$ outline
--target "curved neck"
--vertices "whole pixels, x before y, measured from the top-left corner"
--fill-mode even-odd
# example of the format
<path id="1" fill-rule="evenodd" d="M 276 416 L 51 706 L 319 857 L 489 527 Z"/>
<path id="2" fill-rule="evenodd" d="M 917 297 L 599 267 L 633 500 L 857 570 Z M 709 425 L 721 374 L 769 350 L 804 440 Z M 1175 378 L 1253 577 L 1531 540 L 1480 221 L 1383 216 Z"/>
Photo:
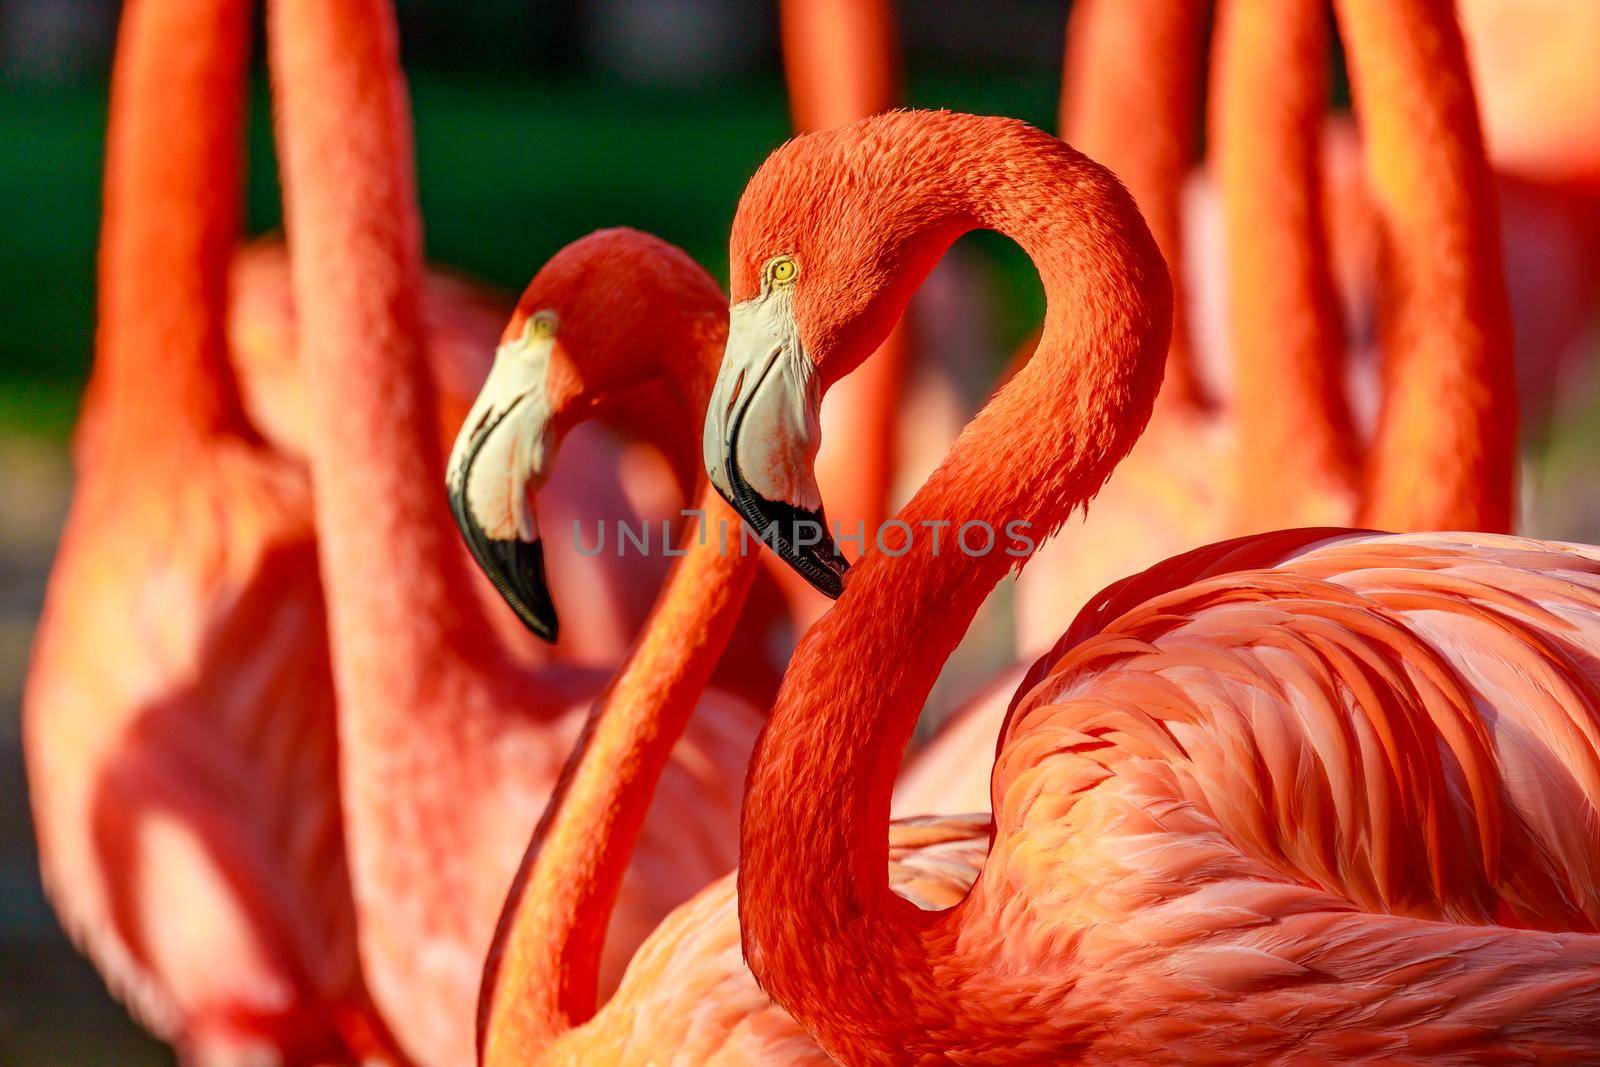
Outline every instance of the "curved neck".
<path id="1" fill-rule="evenodd" d="M 657 782 L 728 641 L 758 565 L 758 545 L 742 556 L 738 547 L 739 519 L 708 487 L 697 504 L 705 513 L 704 533 L 694 524 L 683 534 L 685 555 L 677 562 L 636 646 L 593 710 L 512 887 L 487 964 L 480 1002 L 480 1060 L 489 1065 L 526 1063 L 566 1031 L 594 1014 L 599 962 L 606 928 Z M 729 544 L 725 550 L 719 531 L 728 531 Z"/>
<path id="2" fill-rule="evenodd" d="M 841 599 L 810 631 L 793 658 L 750 771 L 743 813 L 739 895 L 745 954 L 761 983 L 828 1050 L 850 1061 L 877 1042 L 886 1061 L 961 1008 L 955 961 L 937 924 L 889 890 L 886 873 L 890 791 L 906 743 L 939 670 L 994 584 L 1026 553 L 1006 553 L 1008 525 L 1041 540 L 1094 494 L 1143 429 L 1159 387 L 1169 335 L 1170 288 L 1159 252 L 1127 194 L 1107 172 L 1052 139 L 995 136 L 991 122 L 977 127 L 941 160 L 938 174 L 906 174 L 886 195 L 905 199 L 907 217 L 934 216 L 931 227 L 909 235 L 879 234 L 881 241 L 914 246 L 895 261 L 931 263 L 961 232 L 982 226 L 1008 234 L 1028 253 L 1040 272 L 1049 305 L 1037 354 L 970 423 L 943 464 L 898 516 L 915 531 L 909 549 L 898 558 L 871 551 L 852 571 Z M 950 551 L 950 534 L 968 523 L 987 524 L 998 540 L 987 554 Z M 950 522 L 940 549 L 929 534 L 931 522 Z"/>
<path id="3" fill-rule="evenodd" d="M 1449 0 L 1338 0 L 1335 6 L 1349 62 L 1355 108 L 1364 133 L 1370 185 L 1383 230 L 1385 278 L 1380 324 L 1385 363 L 1383 408 L 1369 458 L 1361 524 L 1396 530 L 1440 529 L 1509 530 L 1513 521 L 1518 416 L 1507 303 L 1492 178 L 1484 153 L 1463 43 Z"/>
<path id="4" fill-rule="evenodd" d="M 112 83 L 102 232 L 97 356 L 91 390 L 94 406 L 137 441 L 141 458 L 160 443 L 183 444 L 182 455 L 193 456 L 182 432 L 214 433 L 240 429 L 245 421 L 228 365 L 225 336 L 227 268 L 238 227 L 243 116 L 251 4 L 244 0 L 132 0 L 123 11 Z"/>
<path id="5" fill-rule="evenodd" d="M 901 95 L 893 4 L 886 0 L 785 0 L 781 5 L 782 46 L 793 122 L 797 132 L 830 129 L 893 108 Z M 826 434 L 816 462 L 817 476 L 829 502 L 829 516 L 844 529 L 877 529 L 886 515 L 893 489 L 898 408 L 910 375 L 913 345 L 910 324 L 897 325 L 865 366 L 830 390 L 823 416 L 825 428 L 849 428 L 848 447 L 841 447 L 841 434 Z"/>
<path id="6" fill-rule="evenodd" d="M 268 23 L 302 373 L 308 383 L 316 521 L 342 707 L 359 719 L 416 716 L 440 705 L 441 671 L 466 661 L 487 631 L 444 501 L 434 396 L 424 357 L 419 305 L 422 263 L 420 223 L 413 184 L 411 135 L 392 12 L 382 0 L 275 0 Z"/>
<path id="7" fill-rule="evenodd" d="M 1181 200 L 1185 181 L 1197 158 L 1202 69 L 1210 4 L 1193 0 L 1078 0 L 1069 17 L 1059 121 L 1061 137 L 1117 175 L 1133 195 L 1170 268 L 1175 292 L 1171 343 L 1160 406 L 1191 410 L 1205 405 L 1205 393 L 1192 356 L 1184 298 Z"/>
<path id="8" fill-rule="evenodd" d="M 1221 5 L 1213 54 L 1211 148 L 1225 219 L 1230 336 L 1234 365 L 1234 416 L 1237 477 L 1233 507 L 1241 530 L 1344 521 L 1353 498 L 1356 457 L 1342 383 L 1343 341 L 1321 210 L 1321 143 L 1327 96 L 1329 41 L 1323 0 L 1228 0 Z"/>

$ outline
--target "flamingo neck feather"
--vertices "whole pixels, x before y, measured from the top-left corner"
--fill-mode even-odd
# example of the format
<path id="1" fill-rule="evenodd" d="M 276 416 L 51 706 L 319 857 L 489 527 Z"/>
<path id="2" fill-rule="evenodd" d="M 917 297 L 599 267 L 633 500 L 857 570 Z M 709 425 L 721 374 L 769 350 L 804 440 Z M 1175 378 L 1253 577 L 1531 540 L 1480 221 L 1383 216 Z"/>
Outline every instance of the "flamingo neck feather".
<path id="1" fill-rule="evenodd" d="M 161 443 L 172 443 L 184 459 L 194 458 L 191 437 L 243 429 L 242 408 L 228 364 L 225 334 L 228 262 L 238 233 L 243 114 L 251 6 L 243 0 L 135 0 L 123 10 L 112 85 L 101 249 L 97 353 L 88 406 L 135 444 L 142 462 Z"/>
<path id="2" fill-rule="evenodd" d="M 598 971 L 605 932 L 657 783 L 730 638 L 760 561 L 755 549 L 741 554 L 737 538 L 739 519 L 707 485 L 698 504 L 705 517 L 704 537 L 697 522 L 684 531 L 679 558 L 628 660 L 594 706 L 512 888 L 488 962 L 480 1003 L 480 1045 L 485 1065 L 526 1063 L 568 1030 L 586 1021 L 595 1011 Z M 727 548 L 718 532 L 729 531 Z"/>
<path id="3" fill-rule="evenodd" d="M 336 675 L 344 712 L 372 720 L 448 713 L 451 664 L 472 663 L 488 629 L 443 497 L 443 461 L 433 429 L 438 423 L 419 310 L 422 271 L 421 226 L 415 197 L 408 109 L 392 12 L 381 0 L 329 4 L 316 0 L 278 0 L 271 12 L 269 32 L 284 180 L 286 220 L 313 447 L 310 454 L 323 580 L 327 586 Z M 416 734 L 416 722 L 394 723 L 397 737 Z"/>
<path id="4" fill-rule="evenodd" d="M 1492 174 L 1486 159 L 1464 44 L 1450 0 L 1337 0 L 1335 8 L 1349 63 L 1354 105 L 1365 139 L 1369 183 L 1384 231 L 1385 275 L 1379 314 L 1384 361 L 1383 406 L 1367 466 L 1361 525 L 1397 530 L 1457 529 L 1507 532 L 1514 520 L 1518 413 L 1509 316 Z"/>
<path id="5" fill-rule="evenodd" d="M 1182 196 L 1186 180 L 1198 159 L 1199 116 L 1209 4 L 1180 0 L 1079 0 L 1069 14 L 1058 128 L 1063 139 L 1116 174 L 1128 187 L 1171 269 L 1175 294 L 1171 345 L 1157 412 L 1195 413 L 1210 403 L 1195 366 L 1183 295 Z"/>

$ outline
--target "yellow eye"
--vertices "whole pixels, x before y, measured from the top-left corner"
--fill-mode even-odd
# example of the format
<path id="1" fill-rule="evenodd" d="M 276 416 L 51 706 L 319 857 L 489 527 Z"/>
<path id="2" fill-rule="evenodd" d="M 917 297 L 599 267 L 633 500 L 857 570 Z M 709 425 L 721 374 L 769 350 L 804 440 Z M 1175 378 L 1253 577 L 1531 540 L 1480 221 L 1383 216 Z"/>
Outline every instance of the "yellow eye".
<path id="1" fill-rule="evenodd" d="M 558 321 L 554 311 L 540 311 L 531 318 L 531 331 L 534 336 L 543 338 L 552 336 L 556 333 Z"/>
<path id="2" fill-rule="evenodd" d="M 791 282 L 797 274 L 797 265 L 792 258 L 785 256 L 773 261 L 769 268 L 769 276 L 774 284 L 785 284 Z"/>

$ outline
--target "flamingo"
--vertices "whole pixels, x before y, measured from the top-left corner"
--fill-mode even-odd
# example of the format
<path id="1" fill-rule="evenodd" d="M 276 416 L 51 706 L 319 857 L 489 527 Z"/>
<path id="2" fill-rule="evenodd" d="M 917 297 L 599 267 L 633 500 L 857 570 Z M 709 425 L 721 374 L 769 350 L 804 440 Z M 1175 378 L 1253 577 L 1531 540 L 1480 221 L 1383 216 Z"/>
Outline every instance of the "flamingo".
<path id="1" fill-rule="evenodd" d="M 644 618 L 636 603 L 664 568 L 660 551 L 619 553 L 614 532 L 601 552 L 591 545 L 609 525 L 623 524 L 633 531 L 660 531 L 668 516 L 679 518 L 678 501 L 665 510 L 660 499 L 672 494 L 629 492 L 612 473 L 620 464 L 648 464 L 651 450 L 664 458 L 684 500 L 698 477 L 698 445 L 685 430 L 681 396 L 645 388 L 585 413 L 585 417 L 608 427 L 626 427 L 633 443 L 620 450 L 607 435 L 561 433 L 563 461 L 544 471 L 545 513 L 553 529 L 581 531 L 550 543 L 557 594 L 582 595 L 586 610 L 563 630 L 560 643 L 521 647 L 522 622 L 513 614 L 494 609 L 490 615 L 513 648 L 533 663 L 551 659 L 582 665 L 614 662 L 631 642 Z M 308 448 L 305 404 L 294 354 L 294 316 L 287 253 L 280 241 L 254 242 L 235 255 L 230 275 L 229 334 L 242 399 L 250 418 L 275 449 L 304 463 Z M 431 269 L 424 277 L 421 304 L 429 366 L 440 400 L 441 455 L 449 453 L 482 385 L 515 303 L 459 277 Z M 762 574 L 750 624 L 736 635 L 737 661 L 719 664 L 718 682 L 764 707 L 770 702 L 780 667 L 773 650 L 788 649 L 790 620 L 779 615 L 770 577 Z"/>
<path id="2" fill-rule="evenodd" d="M 277 453 L 303 467 L 308 456 L 308 413 L 295 349 L 295 320 L 287 253 L 281 241 L 263 239 L 235 252 L 229 273 L 227 325 L 230 364 L 249 426 Z M 563 537 L 550 545 L 558 595 L 582 593 L 588 609 L 570 622 L 557 646 L 528 641 L 516 616 L 498 606 L 499 595 L 485 582 L 476 582 L 474 591 L 490 604 L 489 619 L 511 648 L 531 664 L 553 660 L 583 665 L 614 663 L 631 642 L 649 607 L 651 590 L 665 575 L 665 561 L 656 555 L 579 552 L 575 540 Z M 433 267 L 425 275 L 420 300 L 428 363 L 439 398 L 439 455 L 447 454 L 484 378 L 513 302 L 502 293 Z M 610 432 L 578 434 L 566 443 L 563 461 L 545 488 L 547 517 L 555 528 L 570 529 L 576 521 L 601 526 L 608 520 L 655 527 L 678 514 L 678 502 L 666 494 L 639 492 L 618 476 L 626 465 L 643 466 L 672 442 L 659 434 L 623 444 Z M 616 416 L 600 420 L 608 427 L 650 430 L 652 423 L 620 408 Z M 693 481 L 697 457 L 681 455 L 668 458 L 683 486 Z"/>
<path id="3" fill-rule="evenodd" d="M 444 474 L 433 450 L 434 400 L 420 352 L 416 302 L 421 261 L 403 80 L 399 71 L 392 9 L 380 0 L 278 0 L 269 11 L 268 32 L 301 363 L 310 381 L 310 464 L 337 693 L 341 792 L 361 963 L 372 995 L 405 1055 L 424 1064 L 466 1063 L 473 1057 L 473 1004 L 496 919 L 536 820 L 603 678 L 555 663 L 530 672 L 490 638 L 443 501 L 430 490 Z M 652 928 L 664 912 L 731 866 L 737 772 L 746 759 L 757 718 L 737 699 L 708 697 L 662 774 L 659 802 L 644 823 L 613 921 L 601 981 L 611 981 L 633 945 L 631 930 Z M 621 302 L 607 308 L 624 337 L 658 337 L 646 305 Z M 532 553 L 512 550 L 508 563 L 532 563 Z"/>
<path id="4" fill-rule="evenodd" d="M 457 525 L 481 568 L 531 631 L 553 639 L 557 629 L 555 598 L 545 583 L 544 540 L 528 502 L 558 468 L 553 457 L 579 423 L 594 419 L 630 423 L 636 435 L 668 455 L 687 499 L 696 500 L 700 416 L 725 332 L 725 298 L 710 276 L 677 247 L 633 229 L 617 228 L 594 232 L 559 251 L 529 283 L 504 329 L 493 367 L 454 440 L 446 473 Z M 772 651 L 789 647 L 790 619 L 760 554 L 749 554 L 758 570 L 756 591 L 726 660 L 713 656 L 715 684 L 763 709 L 770 703 L 782 665 Z M 593 530 L 575 535 L 593 551 L 621 551 L 620 534 Z M 647 320 L 663 340 L 641 351 L 637 338 L 625 332 Z M 660 559 L 673 556 L 670 541 L 655 545 L 654 535 L 666 536 L 666 522 L 645 531 Z M 690 528 L 697 531 L 705 520 L 689 511 Z M 547 344 L 551 353 L 528 356 Z M 654 284 L 656 274 L 672 284 Z"/>
<path id="5" fill-rule="evenodd" d="M 1593 5 L 1556 0 L 1509 3 L 1504 0 L 1459 0 L 1458 10 L 1483 119 L 1486 151 L 1498 174 L 1508 278 L 1512 295 L 1518 355 L 1519 382 L 1525 409 L 1541 416 L 1558 415 L 1575 382 L 1588 386 L 1585 373 L 1600 309 L 1600 109 L 1600 77 L 1584 58 L 1600 40 L 1600 10 Z"/>
<path id="6" fill-rule="evenodd" d="M 191 1062 L 235 1062 L 241 1057 L 351 1060 L 391 1052 L 357 973 L 352 908 L 339 828 L 333 698 L 305 461 L 304 399 L 294 354 L 294 317 L 282 244 L 262 241 L 233 253 L 249 5 L 130 3 L 122 20 L 112 97 L 101 274 L 99 353 L 74 445 L 79 488 L 55 566 L 26 687 L 23 736 L 45 884 L 66 928 L 137 1017 Z M 430 271 L 422 297 L 429 368 L 440 390 L 441 456 L 471 400 L 507 310 L 501 299 L 461 280 Z M 560 576 L 594 605 L 555 657 L 614 657 L 633 635 L 631 589 L 658 560 L 587 558 L 561 545 Z M 616 449 L 591 436 L 575 441 L 547 494 L 548 512 L 562 522 L 578 510 L 626 514 L 630 503 L 609 473 Z M 512 614 L 496 605 L 489 619 L 509 636 L 521 632 Z M 526 641 L 515 650 L 531 662 L 549 657 Z M 471 594 L 496 598 L 486 581 Z"/>
<path id="7" fill-rule="evenodd" d="M 1318 193 L 1328 43 L 1322 5 L 1314 0 L 1236 1 L 1220 5 L 1214 50 L 1211 138 L 1226 216 L 1235 387 L 1227 405 L 1197 395 L 1194 383 L 1164 388 L 1149 427 L 1081 523 L 1070 522 L 1018 578 L 1019 632 L 1025 654 L 1049 646 L 1049 624 L 1069 615 L 1114 578 L 1201 543 L 1290 524 L 1356 524 L 1403 530 L 1454 528 L 1504 532 L 1512 525 L 1517 420 L 1506 297 L 1493 217 L 1493 193 L 1479 138 L 1462 44 L 1448 9 L 1427 3 L 1338 5 L 1367 152 L 1369 178 L 1388 257 L 1383 404 L 1370 448 L 1356 442 L 1339 387 L 1341 340 Z M 1157 237 L 1171 264 L 1181 259 L 1172 212 L 1184 159 L 1182 145 L 1146 146 L 1145 127 L 1185 128 L 1186 83 L 1150 89 L 1147 74 L 1122 92 L 1078 90 L 1083 130 L 1110 143 L 1083 145 L 1090 155 L 1131 174 L 1130 189 L 1141 204 L 1159 204 Z M 975 744 L 995 738 L 1022 666 L 968 704 L 908 768 L 895 807 L 903 814 L 981 810 L 989 796 L 989 766 L 971 757 Z M 1080 11 L 1090 38 L 1071 54 L 1116 52 L 1125 40 L 1159 51 L 1133 69 L 1185 69 L 1155 59 L 1196 45 L 1203 5 L 1089 5 Z M 1154 123 L 1113 122 L 1109 116 L 1137 88 Z M 1181 383 L 1197 380 L 1182 336 L 1170 355 Z M 1110 64 L 1074 63 L 1085 79 Z"/>
<path id="8" fill-rule="evenodd" d="M 229 253 L 235 234 L 249 5 L 241 0 L 139 0 L 124 9 L 113 81 L 100 272 L 98 355 L 76 446 L 78 482 L 33 651 L 24 704 L 24 744 L 44 882 L 66 928 L 137 1017 L 192 1063 L 271 1057 L 289 1064 L 381 1056 L 387 1044 L 360 980 L 336 792 L 332 694 L 304 470 L 259 441 L 244 412 L 228 366 L 223 313 Z"/>
<path id="9" fill-rule="evenodd" d="M 752 763 L 744 806 L 737 894 L 743 953 L 761 987 L 841 1063 L 1238 1062 L 1349 1059 L 1439 1063 L 1600 1058 L 1600 820 L 1579 816 L 1600 802 L 1600 688 L 1585 665 L 1600 651 L 1600 549 L 1482 533 L 1391 535 L 1323 528 L 1254 535 L 1196 550 L 1114 585 L 1093 601 L 1019 687 L 994 766 L 994 840 L 971 891 L 958 905 L 930 915 L 891 892 L 885 877 L 892 775 L 937 673 L 995 583 L 1020 562 L 1004 540 L 987 554 L 937 550 L 931 529 L 1053 530 L 1094 495 L 1138 437 L 1156 403 L 1169 337 L 1171 291 L 1160 252 L 1124 188 L 1103 168 L 1025 123 L 945 113 L 900 113 L 792 141 L 772 154 L 745 189 L 731 230 L 730 339 L 706 418 L 705 458 L 713 484 L 761 531 L 820 505 L 810 467 L 820 392 L 868 356 L 951 240 L 972 227 L 993 227 L 1020 243 L 1042 274 L 1049 308 L 1035 359 L 994 396 L 899 517 L 911 529 L 900 554 L 870 553 L 841 577 L 828 542 L 780 545 L 784 558 L 843 594 L 798 647 Z"/>
<path id="10" fill-rule="evenodd" d="M 739 518 L 706 486 L 699 520 L 684 531 L 680 558 L 634 651 L 597 703 L 522 863 L 489 955 L 480 1007 L 482 1061 L 490 1064 L 530 1062 L 710 1061 L 735 1055 L 773 1064 L 820 1056 L 794 1023 L 763 999 L 736 956 L 737 931 L 727 878 L 667 918 L 629 963 L 625 985 L 594 1020 L 602 947 L 622 880 L 661 772 L 732 636 L 750 626 L 746 599 L 767 555 L 739 546 Z M 687 408 L 694 442 L 727 339 L 726 299 L 711 278 L 682 251 L 650 235 L 618 228 L 594 233 L 565 247 L 541 269 L 522 296 L 485 389 L 463 427 L 446 477 L 459 526 L 483 565 L 535 626 L 547 625 L 553 610 L 537 569 L 522 564 L 537 543 L 538 519 L 525 501 L 543 477 L 561 431 L 617 399 L 651 389 L 664 397 L 656 406 L 676 418 Z M 986 837 L 986 819 L 916 821 L 896 828 L 894 878 L 900 891 L 929 905 L 952 903 L 975 874 Z M 708 1019 L 739 1018 L 736 1035 Z M 752 1018 L 740 1016 L 749 1000 L 760 1006 Z"/>

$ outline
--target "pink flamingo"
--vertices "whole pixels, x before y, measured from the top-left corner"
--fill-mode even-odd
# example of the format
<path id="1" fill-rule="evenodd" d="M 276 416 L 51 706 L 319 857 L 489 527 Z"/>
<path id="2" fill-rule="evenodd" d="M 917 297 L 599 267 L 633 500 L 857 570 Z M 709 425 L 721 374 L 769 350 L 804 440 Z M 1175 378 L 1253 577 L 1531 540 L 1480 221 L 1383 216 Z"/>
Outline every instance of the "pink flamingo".
<path id="1" fill-rule="evenodd" d="M 292 1063 L 382 1055 L 388 1043 L 357 974 L 355 933 L 339 823 L 332 689 L 306 471 L 305 401 L 295 356 L 294 315 L 282 245 L 261 242 L 234 254 L 249 4 L 137 3 L 123 13 L 112 98 L 101 270 L 99 351 L 75 445 L 78 491 L 56 563 L 26 688 L 24 730 L 31 794 L 46 883 L 64 924 L 138 1018 L 192 1062 L 230 1062 L 259 1053 Z M 508 308 L 502 299 L 460 280 L 430 272 L 421 297 L 429 371 L 441 394 L 438 431 L 446 443 L 468 407 Z M 585 558 L 561 544 L 559 588 L 585 588 L 591 609 L 559 654 L 610 661 L 633 635 L 639 559 Z M 592 436 L 574 442 L 546 495 L 549 514 L 627 514 L 630 503 L 609 473 L 616 449 Z M 486 616 L 530 663 L 548 658 L 502 607 Z M 470 595 L 496 599 L 487 582 L 473 582 Z"/>
<path id="2" fill-rule="evenodd" d="M 295 316 L 286 251 L 280 241 L 257 241 L 235 252 L 229 275 L 227 325 L 230 364 L 248 423 L 275 452 L 304 466 L 309 451 L 309 417 L 296 354 Z M 558 646 L 528 642 L 513 614 L 498 606 L 498 596 L 486 582 L 476 582 L 474 591 L 491 604 L 488 617 L 507 644 L 530 663 L 554 660 L 584 665 L 613 664 L 631 642 L 649 607 L 651 590 L 665 575 L 665 561 L 654 555 L 579 552 L 574 538 L 560 538 L 550 545 L 557 594 L 582 595 L 588 610 L 570 621 Z M 434 268 L 425 275 L 420 300 L 429 369 L 439 398 L 439 452 L 446 454 L 489 369 L 490 360 L 513 304 L 508 296 Z M 563 460 L 545 488 L 547 518 L 555 528 L 569 530 L 577 521 L 589 528 L 620 522 L 657 527 L 663 519 L 678 516 L 677 502 L 633 491 L 617 475 L 623 464 L 647 462 L 649 449 L 665 450 L 666 438 L 649 433 L 654 425 L 634 412 L 620 411 L 605 424 L 645 430 L 645 443 L 622 445 L 607 432 L 574 434 L 566 443 Z M 671 460 L 682 484 L 693 482 L 694 456 L 680 455 Z"/>
<path id="3" fill-rule="evenodd" d="M 729 640 L 750 627 L 746 596 L 767 555 L 738 548 L 739 518 L 705 488 L 701 521 L 684 532 L 681 557 L 636 648 L 597 704 L 562 776 L 563 785 L 534 835 L 491 949 L 480 1006 L 483 1063 L 755 1060 L 788 1064 L 821 1057 L 801 1031 L 760 995 L 738 959 L 736 920 L 727 879 L 666 919 L 631 961 L 618 994 L 594 1017 L 603 947 L 617 936 L 612 911 L 663 768 Z M 459 525 L 499 584 L 541 626 L 553 615 L 537 569 L 522 566 L 519 553 L 532 552 L 539 523 L 526 499 L 542 478 L 560 431 L 618 398 L 660 392 L 657 405 L 699 427 L 727 338 L 727 301 L 711 279 L 680 250 L 634 230 L 610 230 L 590 235 L 566 247 L 539 271 L 520 300 L 489 381 L 461 435 L 448 478 Z M 981 857 L 986 828 L 973 818 L 922 822 L 896 827 L 893 877 L 899 891 L 930 906 L 953 902 L 966 887 Z"/>
<path id="4" fill-rule="evenodd" d="M 76 445 L 78 484 L 36 640 L 25 696 L 24 739 L 44 880 L 65 926 L 136 1016 L 192 1063 L 235 1062 L 254 1056 L 304 1064 L 381 1054 L 386 1044 L 360 980 L 338 812 L 332 694 L 305 474 L 301 466 L 261 442 L 240 404 L 223 337 L 228 255 L 236 236 L 240 134 L 250 10 L 247 2 L 138 1 L 123 12 L 112 89 L 96 364 Z"/>
<path id="5" fill-rule="evenodd" d="M 438 489 L 443 472 L 433 449 L 434 401 L 419 344 L 420 235 L 410 169 L 411 147 L 391 9 L 379 0 L 277 0 L 268 23 L 302 367 L 320 387 L 310 393 L 311 467 L 337 692 L 341 792 L 361 960 L 373 998 L 407 1056 L 427 1064 L 469 1062 L 473 1053 L 473 1005 L 496 918 L 531 833 L 602 678 L 554 664 L 529 672 L 491 638 Z M 734 789 L 757 720 L 743 704 L 724 698 L 697 715 L 662 775 L 661 800 L 643 826 L 606 947 L 611 976 L 632 947 L 631 930 L 653 927 L 658 917 L 729 866 Z M 617 323 L 631 337 L 652 336 L 653 322 Z"/>
<path id="6" fill-rule="evenodd" d="M 1159 250 L 1120 183 L 1081 155 L 1020 122 L 940 113 L 907 113 L 797 139 L 769 157 L 743 195 L 730 238 L 732 325 L 705 431 L 707 470 L 745 519 L 764 528 L 817 505 L 809 436 L 822 389 L 866 358 L 955 235 L 981 225 L 1012 236 L 1040 268 L 1050 304 L 1036 357 L 975 418 L 939 470 L 899 515 L 913 531 L 903 554 L 869 553 L 845 576 L 843 595 L 797 650 L 752 765 L 745 803 L 737 897 L 744 955 L 763 989 L 841 1063 L 1256 1062 L 1302 1058 L 1467 1063 L 1530 1055 L 1578 1061 L 1600 1057 L 1600 820 L 1571 817 L 1600 805 L 1600 688 L 1584 664 L 1600 653 L 1600 550 L 1489 534 L 1389 535 L 1311 529 L 1241 538 L 1180 556 L 1110 588 L 1085 610 L 1018 691 L 994 768 L 994 843 L 969 895 L 933 915 L 893 894 L 885 878 L 892 775 L 939 669 L 1015 555 L 936 551 L 932 524 L 1051 530 L 1091 498 L 1133 444 L 1155 405 L 1169 338 L 1170 290 Z M 786 545 L 783 556 L 833 588 L 831 545 Z"/>

